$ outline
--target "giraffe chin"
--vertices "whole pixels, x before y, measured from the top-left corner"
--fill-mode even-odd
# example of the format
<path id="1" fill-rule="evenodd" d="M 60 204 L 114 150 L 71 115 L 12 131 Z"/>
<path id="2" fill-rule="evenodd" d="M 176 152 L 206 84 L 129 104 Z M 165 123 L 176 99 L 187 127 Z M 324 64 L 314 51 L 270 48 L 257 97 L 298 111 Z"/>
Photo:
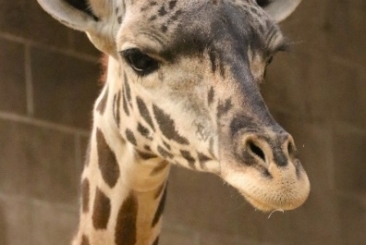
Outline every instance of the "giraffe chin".
<path id="1" fill-rule="evenodd" d="M 291 194 L 279 191 L 279 194 L 268 194 L 270 198 L 264 193 L 261 195 L 250 195 L 247 193 L 241 192 L 242 196 L 256 209 L 265 212 L 279 211 L 292 210 L 297 208 L 301 206 L 307 199 L 310 191 L 306 191 L 302 193 Z"/>
<path id="2" fill-rule="evenodd" d="M 260 200 L 252 197 L 248 195 L 242 193 L 242 194 L 249 203 L 256 209 L 264 212 L 283 211 L 292 210 L 297 208 L 302 205 L 305 201 L 306 199 L 303 200 L 299 202 L 297 202 L 291 203 L 293 202 L 287 203 L 270 203 L 267 201 Z"/>
<path id="3" fill-rule="evenodd" d="M 265 212 L 271 212 L 275 210 L 285 210 L 281 208 L 277 208 L 273 206 L 269 205 L 268 204 L 251 197 L 251 196 L 241 193 L 250 204 L 258 210 Z"/>
<path id="4" fill-rule="evenodd" d="M 310 183 L 304 170 L 299 177 L 298 177 L 287 170 L 277 171 L 282 173 L 273 174 L 273 178 L 271 179 L 264 177 L 255 169 L 246 169 L 246 171 L 241 171 L 237 169 L 235 170 L 226 172 L 222 175 L 221 175 L 224 180 L 240 192 L 241 195 L 256 209 L 266 212 L 292 210 L 301 206 L 308 198 L 310 191 Z M 277 172 L 272 170 L 272 173 Z"/>

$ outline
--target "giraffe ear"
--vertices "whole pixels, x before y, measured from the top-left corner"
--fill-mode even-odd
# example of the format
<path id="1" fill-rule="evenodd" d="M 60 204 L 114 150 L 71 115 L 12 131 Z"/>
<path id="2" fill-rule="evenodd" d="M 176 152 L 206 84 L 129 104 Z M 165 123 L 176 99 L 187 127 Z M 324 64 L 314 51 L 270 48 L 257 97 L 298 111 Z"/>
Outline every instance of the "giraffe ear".
<path id="1" fill-rule="evenodd" d="M 82 1 L 74 0 L 37 0 L 38 2 L 44 10 L 57 20 L 63 24 L 71 28 L 76 30 L 88 32 L 92 31 L 97 28 L 98 18 L 92 11 L 89 5 L 87 0 L 80 0 Z"/>
<path id="2" fill-rule="evenodd" d="M 43 9 L 61 23 L 73 29 L 86 32 L 90 40 L 94 45 L 97 48 L 103 52 L 112 55 L 116 55 L 114 37 L 116 25 L 110 24 L 113 19 L 111 0 L 37 0 Z"/>
<path id="3" fill-rule="evenodd" d="M 301 0 L 256 0 L 258 5 L 262 7 L 273 19 L 275 21 L 278 23 L 282 21 L 288 17 L 296 8 L 299 4 L 300 4 Z"/>

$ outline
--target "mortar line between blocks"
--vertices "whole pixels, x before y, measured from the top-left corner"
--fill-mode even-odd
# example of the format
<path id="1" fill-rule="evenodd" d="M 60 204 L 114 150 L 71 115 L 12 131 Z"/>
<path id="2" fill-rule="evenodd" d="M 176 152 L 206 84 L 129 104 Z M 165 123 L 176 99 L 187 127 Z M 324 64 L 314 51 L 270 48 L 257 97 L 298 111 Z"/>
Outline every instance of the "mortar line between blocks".
<path id="1" fill-rule="evenodd" d="M 32 204 L 37 206 L 53 208 L 60 209 L 66 211 L 74 212 L 78 212 L 79 208 L 76 206 L 72 204 L 61 203 L 59 202 L 54 202 L 40 199 L 33 197 L 18 195 L 11 195 L 3 193 L 0 192 L 0 200 L 9 200 L 14 201 L 20 203 L 28 204 Z"/>
<path id="2" fill-rule="evenodd" d="M 45 44 L 44 44 L 21 37 L 15 35 L 0 31 L 0 38 L 5 40 L 23 44 L 28 44 L 30 48 L 31 47 L 34 47 L 53 52 L 55 52 L 70 56 L 82 60 L 93 63 L 98 62 L 98 57 L 93 56 L 91 55 L 79 53 L 69 48 L 60 48 Z"/>
<path id="3" fill-rule="evenodd" d="M 28 117 L 17 114 L 5 112 L 0 112 L 0 119 L 5 120 L 23 123 L 28 124 L 35 126 L 43 127 L 43 128 L 55 130 L 67 133 L 75 134 L 75 133 L 83 136 L 87 136 L 89 135 L 89 131 L 81 129 L 74 128 L 70 126 L 61 125 L 56 123 L 45 121 L 38 119 Z"/>

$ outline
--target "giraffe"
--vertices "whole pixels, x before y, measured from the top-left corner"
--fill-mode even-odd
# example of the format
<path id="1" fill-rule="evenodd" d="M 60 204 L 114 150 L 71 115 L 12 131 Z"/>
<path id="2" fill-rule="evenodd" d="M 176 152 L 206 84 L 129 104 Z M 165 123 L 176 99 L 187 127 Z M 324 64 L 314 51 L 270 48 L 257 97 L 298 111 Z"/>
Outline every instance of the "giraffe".
<path id="1" fill-rule="evenodd" d="M 56 19 L 67 26 L 86 33 L 92 43 L 109 57 L 106 82 L 94 106 L 93 123 L 87 157 L 81 180 L 82 191 L 79 228 L 73 240 L 73 245 L 158 245 L 169 172 L 171 165 L 178 165 L 192 170 L 213 173 L 238 190 L 246 200 L 259 210 L 266 211 L 295 209 L 304 203 L 309 194 L 310 188 L 309 180 L 298 158 L 295 144 L 291 135 L 278 125 L 270 114 L 259 91 L 259 84 L 263 81 L 266 68 L 276 53 L 285 49 L 288 44 L 277 24 L 293 12 L 302 0 L 80 0 L 38 0 L 41 6 Z"/>

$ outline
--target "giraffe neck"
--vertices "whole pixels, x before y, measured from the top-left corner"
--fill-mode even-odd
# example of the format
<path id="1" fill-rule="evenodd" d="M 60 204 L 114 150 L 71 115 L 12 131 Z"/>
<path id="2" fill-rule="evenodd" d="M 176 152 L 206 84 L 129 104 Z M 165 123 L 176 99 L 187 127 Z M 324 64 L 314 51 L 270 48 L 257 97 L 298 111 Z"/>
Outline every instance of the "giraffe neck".
<path id="1" fill-rule="evenodd" d="M 93 115 L 94 123 L 85 167 L 82 176 L 82 203 L 78 233 L 72 245 L 97 245 L 102 244 L 107 245 L 111 244 L 122 245 L 157 245 L 161 224 L 161 216 L 164 206 L 166 191 L 166 182 L 169 172 L 170 165 L 158 157 L 149 156 L 144 158 L 142 154 L 137 154 L 133 145 L 122 138 L 119 127 L 119 122 L 115 117 L 115 109 L 119 111 L 120 107 L 115 108 L 116 94 L 123 90 L 116 80 L 116 62 L 110 57 L 107 78 L 107 82 L 96 104 Z"/>

